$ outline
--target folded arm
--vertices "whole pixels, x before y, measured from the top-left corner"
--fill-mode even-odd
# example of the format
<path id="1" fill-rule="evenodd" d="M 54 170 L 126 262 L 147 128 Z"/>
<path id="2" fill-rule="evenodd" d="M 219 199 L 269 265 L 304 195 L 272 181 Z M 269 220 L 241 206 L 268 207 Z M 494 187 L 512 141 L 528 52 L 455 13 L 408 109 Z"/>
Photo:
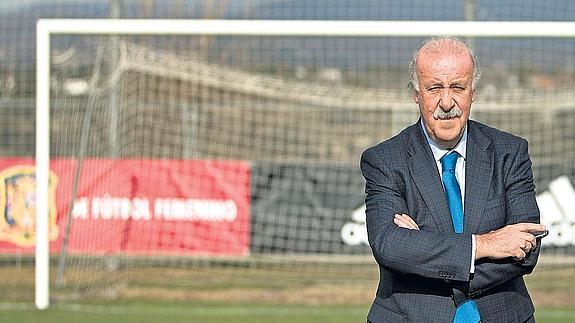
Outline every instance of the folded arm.
<path id="1" fill-rule="evenodd" d="M 471 296 L 477 296 L 485 291 L 502 284 L 512 279 L 522 276 L 531 272 L 536 264 L 540 248 L 540 242 L 535 239 L 531 232 L 545 230 L 545 227 L 539 224 L 539 213 L 535 199 L 534 188 L 529 157 L 527 153 L 527 142 L 522 141 L 517 154 L 509 169 L 508 175 L 506 179 L 506 189 L 505 193 L 507 209 L 496 217 L 506 218 L 507 225 L 502 228 L 483 234 L 476 235 L 475 273 L 469 283 L 469 292 Z M 394 223 L 399 227 L 414 230 L 420 230 L 417 224 L 408 214 L 395 214 Z"/>
<path id="2" fill-rule="evenodd" d="M 388 269 L 406 274 L 413 274 L 430 278 L 467 281 L 470 274 L 471 244 L 471 234 L 460 234 L 419 230 L 412 230 L 400 227 L 394 223 L 395 213 L 408 213 L 404 184 L 400 177 L 386 167 L 380 156 L 376 156 L 373 152 L 367 151 L 362 157 L 361 166 L 363 174 L 366 180 L 366 218 L 369 241 L 375 258 L 380 265 Z"/>
<path id="3" fill-rule="evenodd" d="M 409 216 L 405 193 L 405 184 L 399 174 L 395 174 L 375 153 L 368 151 L 362 155 L 361 168 L 366 181 L 366 217 L 369 241 L 375 258 L 381 266 L 406 274 L 414 274 L 425 277 L 449 279 L 459 281 L 469 281 L 469 293 L 473 296 L 500 285 L 510 280 L 529 273 L 533 270 L 538 258 L 540 242 L 535 240 L 530 232 L 544 230 L 543 226 L 539 225 L 539 213 L 536 202 L 530 161 L 527 151 L 527 142 L 522 139 L 514 158 L 504 170 L 505 175 L 505 208 L 499 216 L 505 219 L 506 226 L 497 230 L 476 235 L 476 253 L 472 256 L 471 233 L 458 234 L 447 232 L 433 232 L 425 229 L 419 230 L 418 224 Z M 474 276 L 469 275 L 472 257 L 476 259 Z"/>
<path id="4" fill-rule="evenodd" d="M 530 232 L 545 230 L 545 227 L 539 224 L 540 220 L 539 211 L 536 201 L 530 160 L 526 140 L 521 140 L 517 153 L 506 174 L 505 183 L 505 191 L 506 207 L 503 214 L 498 215 L 506 219 L 507 226 L 500 229 L 483 234 L 477 235 L 477 245 L 475 274 L 470 283 L 470 295 L 476 295 L 518 277 L 531 273 L 536 264 L 540 249 L 540 241 L 536 241 Z"/>

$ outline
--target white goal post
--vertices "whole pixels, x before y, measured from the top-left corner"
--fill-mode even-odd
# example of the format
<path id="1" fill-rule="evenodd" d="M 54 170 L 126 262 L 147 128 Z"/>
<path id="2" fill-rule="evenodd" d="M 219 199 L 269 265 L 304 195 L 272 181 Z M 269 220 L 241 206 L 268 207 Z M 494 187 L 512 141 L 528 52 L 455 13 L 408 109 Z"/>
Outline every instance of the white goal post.
<path id="1" fill-rule="evenodd" d="M 36 263 L 35 304 L 38 309 L 46 309 L 49 305 L 49 248 L 48 227 L 49 213 L 48 198 L 49 194 L 50 140 L 49 121 L 50 89 L 50 40 L 52 35 L 199 35 L 286 36 L 381 37 L 412 37 L 445 35 L 479 37 L 575 37 L 575 22 L 461 22 L 449 21 L 441 22 L 419 21 L 296 21 L 276 20 L 272 21 L 236 20 L 173 20 L 59 19 L 40 19 L 37 24 L 36 43 L 36 179 L 37 186 L 36 203 Z"/>

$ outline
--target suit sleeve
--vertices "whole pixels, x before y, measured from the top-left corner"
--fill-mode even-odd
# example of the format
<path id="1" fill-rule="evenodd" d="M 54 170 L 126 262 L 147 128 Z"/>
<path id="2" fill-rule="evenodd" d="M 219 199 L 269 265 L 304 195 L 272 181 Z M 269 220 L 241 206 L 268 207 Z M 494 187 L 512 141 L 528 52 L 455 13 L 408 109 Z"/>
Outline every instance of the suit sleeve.
<path id="1" fill-rule="evenodd" d="M 468 281 L 470 274 L 472 241 L 471 234 L 460 234 L 428 231 L 424 230 L 411 230 L 399 227 L 393 223 L 394 214 L 399 213 L 409 214 L 405 194 L 405 184 L 400 173 L 391 170 L 376 149 L 372 148 L 366 151 L 362 156 L 360 165 L 362 173 L 366 180 L 366 219 L 369 241 L 374 257 L 381 267 L 404 274 L 412 274 L 428 278 L 458 281 Z M 396 163 L 405 163 L 405 160 L 397 159 Z"/>
<path id="2" fill-rule="evenodd" d="M 506 219 L 506 224 L 512 224 L 524 222 L 536 223 L 540 223 L 540 217 L 535 195 L 535 187 L 531 167 L 531 161 L 528 154 L 528 146 L 526 140 L 521 139 L 517 153 L 510 166 L 505 178 L 505 199 L 506 203 L 505 214 L 500 215 Z M 470 282 L 469 292 L 472 297 L 478 296 L 482 293 L 518 277 L 531 273 L 535 266 L 540 252 L 540 241 L 538 241 L 536 248 L 528 254 L 524 260 L 519 261 L 509 258 L 500 260 L 482 259 L 476 262 L 475 267 L 475 273 Z"/>

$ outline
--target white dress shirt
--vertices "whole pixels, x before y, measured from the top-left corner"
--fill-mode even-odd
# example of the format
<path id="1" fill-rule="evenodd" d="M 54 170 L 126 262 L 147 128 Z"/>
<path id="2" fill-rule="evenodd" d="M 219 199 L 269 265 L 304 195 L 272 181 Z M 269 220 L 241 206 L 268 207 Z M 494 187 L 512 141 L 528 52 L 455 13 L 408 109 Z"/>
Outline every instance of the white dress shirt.
<path id="1" fill-rule="evenodd" d="M 454 148 L 450 149 L 444 149 L 437 145 L 429 135 L 422 119 L 421 120 L 421 126 L 432 151 L 440 175 L 442 178 L 442 173 L 441 158 L 452 151 L 456 151 L 460 156 L 456 162 L 455 175 L 460 187 L 462 200 L 462 207 L 464 211 L 465 195 L 465 167 L 466 155 L 467 133 L 467 127 L 465 127 L 462 137 Z M 472 235 L 472 252 L 470 272 L 474 274 L 475 252 L 476 246 L 475 235 Z M 464 220 L 465 222 L 465 215 Z"/>

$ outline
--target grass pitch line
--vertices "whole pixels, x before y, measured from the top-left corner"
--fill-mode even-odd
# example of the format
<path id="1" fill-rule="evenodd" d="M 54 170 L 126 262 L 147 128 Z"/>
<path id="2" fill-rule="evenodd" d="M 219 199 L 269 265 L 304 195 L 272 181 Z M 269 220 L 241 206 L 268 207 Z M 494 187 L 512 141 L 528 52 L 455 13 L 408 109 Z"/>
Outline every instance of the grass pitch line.
<path id="1" fill-rule="evenodd" d="M 535 316 L 542 319 L 575 319 L 575 310 L 562 310 L 556 309 L 558 310 L 536 310 Z"/>
<path id="2" fill-rule="evenodd" d="M 48 311 L 71 312 L 98 314 L 139 315 L 184 316 L 276 316 L 280 317 L 287 316 L 315 316 L 319 317 L 324 316 L 350 316 L 367 315 L 367 309 L 351 307 L 346 307 L 340 308 L 335 307 L 292 306 L 294 307 L 276 306 L 240 306 L 236 305 L 224 306 L 215 305 L 209 306 L 198 306 L 190 305 L 190 307 L 165 305 L 159 306 L 127 305 L 123 306 L 113 305 L 99 305 L 77 304 L 53 304 Z M 543 319 L 550 319 L 575 320 L 575 310 L 558 310 L 536 310 L 536 317 Z M 34 304 L 30 303 L 0 303 L 0 310 L 5 311 L 32 311 L 36 310 Z"/>
<path id="3" fill-rule="evenodd" d="M 14 311 L 27 311 L 34 310 L 37 308 L 31 303 L 0 303 L 0 310 L 5 311 L 13 310 Z"/>
<path id="4" fill-rule="evenodd" d="M 275 316 L 283 317 L 286 316 L 331 316 L 335 315 L 342 316 L 354 316 L 367 314 L 367 310 L 358 308 L 317 307 L 309 306 L 295 307 L 275 306 L 240 306 L 236 305 L 226 306 L 200 306 L 190 305 L 190 307 L 178 306 L 178 307 L 166 305 L 162 306 L 124 305 L 126 306 L 107 305 L 67 304 L 54 304 L 48 309 L 49 311 L 70 312 L 75 312 L 95 314 L 144 315 L 181 316 Z M 35 305 L 28 303 L 0 303 L 0 310 L 27 311 L 31 311 L 35 310 Z"/>

